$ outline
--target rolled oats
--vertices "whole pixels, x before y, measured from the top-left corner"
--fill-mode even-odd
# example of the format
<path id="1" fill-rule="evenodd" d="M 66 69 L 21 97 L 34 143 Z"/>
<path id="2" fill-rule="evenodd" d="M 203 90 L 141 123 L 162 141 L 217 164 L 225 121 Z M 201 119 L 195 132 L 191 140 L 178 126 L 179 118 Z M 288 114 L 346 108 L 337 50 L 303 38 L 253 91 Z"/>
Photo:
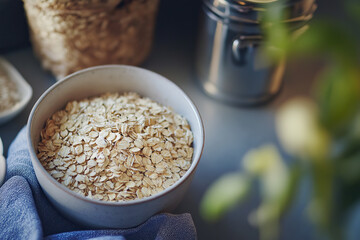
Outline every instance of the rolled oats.
<path id="1" fill-rule="evenodd" d="M 35 52 L 41 60 L 43 67 L 50 70 L 59 78 L 81 69 L 92 66 L 113 63 L 133 65 L 137 65 L 144 61 L 150 51 L 153 38 L 156 16 L 159 0 L 42 0 L 23 0 L 30 29 L 31 38 Z"/>
<path id="2" fill-rule="evenodd" d="M 17 87 L 16 85 L 2 69 L 0 69 L 0 112 L 7 110 L 12 107 L 21 100 L 20 99 L 20 98 Z"/>
<path id="3" fill-rule="evenodd" d="M 144 198 L 160 192 L 172 185 L 183 176 L 190 167 L 193 153 L 192 143 L 193 137 L 189 124 L 185 119 L 171 110 L 147 98 L 141 98 L 137 93 L 126 93 L 122 95 L 115 93 L 107 93 L 98 97 L 70 102 L 66 105 L 65 110 L 60 110 L 47 120 L 45 128 L 41 131 L 41 140 L 38 145 L 38 157 L 44 167 L 56 180 L 70 189 L 84 196 L 95 199 L 107 201 L 124 201 Z"/>

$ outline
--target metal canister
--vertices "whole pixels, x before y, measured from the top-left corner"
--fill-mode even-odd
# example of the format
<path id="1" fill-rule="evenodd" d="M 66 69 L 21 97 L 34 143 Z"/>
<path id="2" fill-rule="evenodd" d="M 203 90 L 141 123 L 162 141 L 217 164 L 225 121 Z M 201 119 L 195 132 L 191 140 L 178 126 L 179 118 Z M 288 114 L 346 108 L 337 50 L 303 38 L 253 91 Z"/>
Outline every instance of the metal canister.
<path id="1" fill-rule="evenodd" d="M 316 7 L 315 0 L 302 0 L 282 1 L 280 5 L 276 0 L 250 0 L 246 1 L 228 0 L 203 0 L 198 40 L 196 69 L 198 78 L 204 91 L 209 95 L 215 98 L 228 102 L 243 105 L 253 105 L 265 102 L 270 99 L 278 93 L 282 85 L 283 74 L 285 69 L 285 59 L 275 63 L 269 60 L 260 47 L 263 43 L 262 20 L 263 12 L 270 7 L 282 7 L 288 14 L 288 18 L 285 20 L 294 31 L 304 27 L 312 17 Z"/>

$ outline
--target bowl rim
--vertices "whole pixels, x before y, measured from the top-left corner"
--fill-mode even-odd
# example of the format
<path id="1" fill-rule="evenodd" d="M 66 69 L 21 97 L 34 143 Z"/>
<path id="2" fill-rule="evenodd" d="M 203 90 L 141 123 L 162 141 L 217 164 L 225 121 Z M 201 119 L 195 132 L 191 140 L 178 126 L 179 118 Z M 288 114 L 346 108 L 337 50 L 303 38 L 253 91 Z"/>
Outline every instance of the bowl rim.
<path id="1" fill-rule="evenodd" d="M 0 155 L 3 155 L 4 154 L 3 143 L 0 135 Z"/>
<path id="2" fill-rule="evenodd" d="M 18 89 L 20 84 L 23 89 L 25 89 L 25 94 L 20 94 L 20 101 L 19 101 L 11 107 L 1 112 L 0 113 L 0 119 L 4 119 L 7 117 L 20 113 L 23 108 L 28 104 L 32 96 L 33 92 L 32 88 L 29 84 L 13 65 L 8 61 L 4 58 L 0 57 L 0 66 L 4 68 L 5 73 L 11 72 L 15 77 L 13 78 L 9 77 L 10 81 L 14 82 L 17 86 Z"/>
<path id="3" fill-rule="evenodd" d="M 6 175 L 6 160 L 4 156 L 2 155 L 4 154 L 3 151 L 3 143 L 1 137 L 0 138 L 0 188 L 4 182 Z"/>
<path id="4" fill-rule="evenodd" d="M 128 206 L 142 204 L 162 197 L 173 191 L 177 188 L 195 172 L 203 153 L 205 137 L 203 122 L 197 108 L 185 92 L 173 82 L 165 77 L 155 72 L 140 67 L 117 64 L 111 64 L 109 65 L 103 65 L 87 68 L 73 73 L 65 77 L 48 88 L 38 99 L 32 109 L 27 122 L 27 142 L 32 162 L 34 164 L 42 171 L 48 180 L 61 191 L 65 192 L 75 198 L 91 203 L 106 206 Z M 183 96 L 190 106 L 192 111 L 195 115 L 196 121 L 200 128 L 200 136 L 199 144 L 200 152 L 198 158 L 193 157 L 191 165 L 184 175 L 172 185 L 160 192 L 145 198 L 126 201 L 112 202 L 93 199 L 83 196 L 71 190 L 54 179 L 46 169 L 42 165 L 36 154 L 32 144 L 31 136 L 32 120 L 37 111 L 38 107 L 43 101 L 54 89 L 72 79 L 74 77 L 90 71 L 94 71 L 102 69 L 112 69 L 115 68 L 130 69 L 133 71 L 142 71 L 153 75 L 160 80 L 169 84 L 173 87 L 180 91 Z"/>

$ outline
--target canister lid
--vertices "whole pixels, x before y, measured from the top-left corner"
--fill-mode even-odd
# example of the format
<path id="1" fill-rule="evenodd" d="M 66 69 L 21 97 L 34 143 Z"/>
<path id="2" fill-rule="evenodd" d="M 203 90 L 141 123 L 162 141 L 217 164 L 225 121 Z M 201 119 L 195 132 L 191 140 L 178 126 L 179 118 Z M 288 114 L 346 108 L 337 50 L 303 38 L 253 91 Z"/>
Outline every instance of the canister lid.
<path id="1" fill-rule="evenodd" d="M 238 21 L 245 23 L 259 24 L 262 18 L 262 14 L 266 9 L 271 8 L 283 8 L 288 14 L 288 19 L 286 19 L 287 22 L 300 21 L 306 21 L 310 19 L 316 8 L 315 0 L 288 0 L 284 1 L 276 0 L 203 0 L 204 4 L 213 12 L 217 15 L 223 18 L 227 18 L 231 20 Z"/>

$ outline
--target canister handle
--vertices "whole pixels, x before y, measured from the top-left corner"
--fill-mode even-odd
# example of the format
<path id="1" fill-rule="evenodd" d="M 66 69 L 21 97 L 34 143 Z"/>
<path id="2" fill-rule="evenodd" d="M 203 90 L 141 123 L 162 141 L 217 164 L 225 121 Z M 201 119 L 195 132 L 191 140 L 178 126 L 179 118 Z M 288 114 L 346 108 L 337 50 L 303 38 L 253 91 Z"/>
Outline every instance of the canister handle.
<path id="1" fill-rule="evenodd" d="M 241 35 L 239 36 L 233 40 L 232 45 L 232 57 L 235 63 L 239 65 L 245 65 L 246 63 L 246 56 L 249 49 L 249 48 L 253 48 L 260 44 L 264 38 L 260 35 Z"/>

